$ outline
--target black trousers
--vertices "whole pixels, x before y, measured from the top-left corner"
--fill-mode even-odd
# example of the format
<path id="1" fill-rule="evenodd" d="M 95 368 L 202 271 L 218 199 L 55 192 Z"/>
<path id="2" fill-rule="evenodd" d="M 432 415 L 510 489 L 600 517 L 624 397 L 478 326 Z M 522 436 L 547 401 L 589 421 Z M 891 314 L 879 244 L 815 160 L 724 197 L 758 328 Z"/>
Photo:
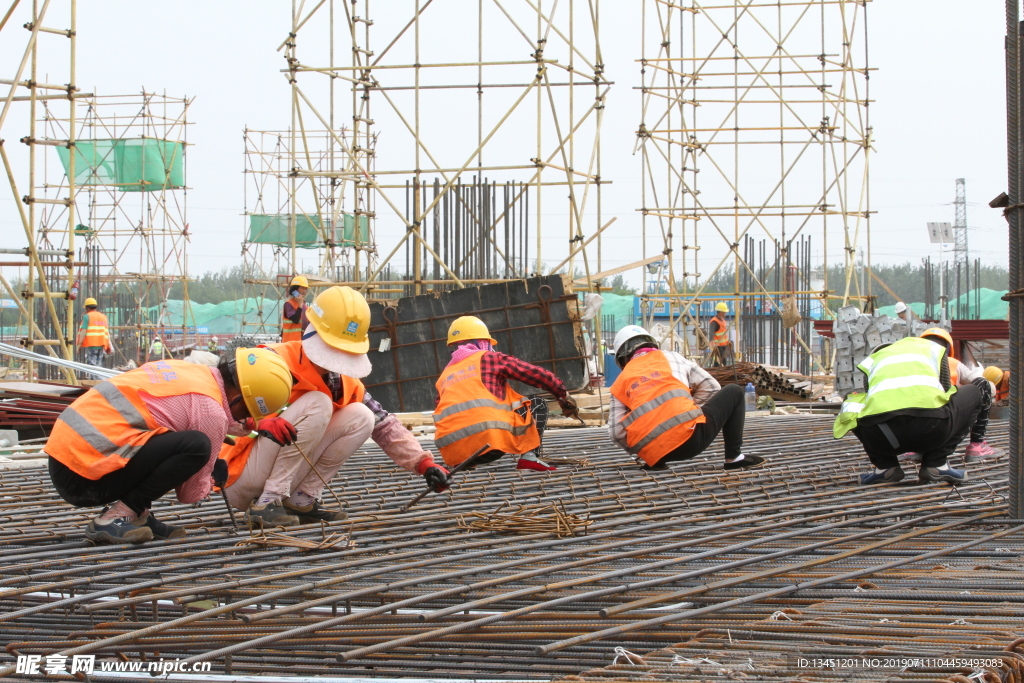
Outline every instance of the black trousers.
<path id="1" fill-rule="evenodd" d="M 104 506 L 120 500 L 138 514 L 149 508 L 153 501 L 179 486 L 200 470 L 209 460 L 211 449 L 209 437 L 198 431 L 177 432 L 167 432 L 153 436 L 123 467 L 96 480 L 90 480 L 76 473 L 53 457 L 49 457 L 49 473 L 57 493 L 67 502 L 76 507 Z"/>
<path id="2" fill-rule="evenodd" d="M 542 441 L 549 413 L 546 401 L 540 398 L 531 398 L 529 408 L 532 414 L 534 423 L 538 432 L 538 435 Z M 486 464 L 497 460 L 505 455 L 504 451 L 494 450 L 483 454 L 478 460 L 478 464 Z M 525 406 L 518 410 L 525 411 Z M 525 416 L 525 412 L 521 414 Z"/>
<path id="3" fill-rule="evenodd" d="M 898 454 L 910 452 L 922 454 L 922 467 L 940 467 L 946 464 L 948 456 L 952 454 L 974 426 L 983 407 L 984 401 L 982 391 L 976 385 L 961 386 L 944 407 L 928 411 L 921 415 L 904 415 L 866 426 L 860 426 L 852 430 L 862 444 L 873 465 L 880 470 L 898 466 Z"/>
<path id="4" fill-rule="evenodd" d="M 704 452 L 720 431 L 723 435 L 726 459 L 733 459 L 741 454 L 745 416 L 744 388 L 738 385 L 725 385 L 701 408 L 707 421 L 696 426 L 692 435 L 686 442 L 663 457 L 658 463 L 688 460 Z"/>

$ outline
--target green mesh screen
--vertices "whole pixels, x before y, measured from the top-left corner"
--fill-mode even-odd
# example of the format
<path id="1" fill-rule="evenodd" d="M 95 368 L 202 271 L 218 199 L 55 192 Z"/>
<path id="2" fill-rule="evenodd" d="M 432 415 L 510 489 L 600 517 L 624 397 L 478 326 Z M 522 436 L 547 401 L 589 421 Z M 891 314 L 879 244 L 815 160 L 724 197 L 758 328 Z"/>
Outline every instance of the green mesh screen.
<path id="1" fill-rule="evenodd" d="M 181 142 L 148 138 L 144 139 L 101 140 L 81 140 L 75 142 L 75 185 L 114 186 L 123 191 L 138 192 L 183 188 L 185 183 L 184 172 L 184 146 Z M 66 173 L 69 169 L 70 152 L 67 148 L 57 147 L 57 152 Z"/>
<path id="2" fill-rule="evenodd" d="M 252 243 L 279 245 L 287 246 L 291 244 L 289 226 L 291 218 L 290 214 L 250 214 L 248 241 Z M 331 228 L 325 225 L 318 214 L 295 214 L 295 243 L 297 248 L 316 248 L 322 246 L 330 237 Z M 342 225 L 334 229 L 333 242 L 338 246 L 352 246 L 355 242 L 355 215 L 343 214 Z M 367 242 L 368 220 L 366 216 L 359 216 L 359 240 L 362 244 Z"/>

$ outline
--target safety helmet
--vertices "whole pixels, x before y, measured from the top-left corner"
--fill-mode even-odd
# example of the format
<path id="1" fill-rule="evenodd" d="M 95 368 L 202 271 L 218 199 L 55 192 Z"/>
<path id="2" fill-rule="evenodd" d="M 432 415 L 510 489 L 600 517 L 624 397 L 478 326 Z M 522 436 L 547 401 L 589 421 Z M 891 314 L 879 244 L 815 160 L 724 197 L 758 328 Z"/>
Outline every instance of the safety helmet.
<path id="1" fill-rule="evenodd" d="M 371 316 L 369 306 L 361 294 L 350 287 L 344 286 L 333 286 L 317 295 L 307 310 L 307 317 L 316 334 L 329 346 L 349 353 L 364 354 L 369 350 L 369 341 L 368 334 Z M 302 338 L 313 334 L 307 330 Z"/>
<path id="2" fill-rule="evenodd" d="M 901 301 L 897 301 L 895 305 L 895 311 L 897 314 L 907 311 L 907 305 Z"/>
<path id="3" fill-rule="evenodd" d="M 617 365 L 621 368 L 625 366 L 628 359 L 637 348 L 644 345 L 653 345 L 657 346 L 657 342 L 645 328 L 637 325 L 628 325 L 617 332 L 613 342 L 613 349 Z"/>
<path id="4" fill-rule="evenodd" d="M 213 336 L 211 339 L 211 341 L 215 343 L 219 341 L 219 339 L 217 336 Z"/>
<path id="5" fill-rule="evenodd" d="M 237 377 L 237 384 L 250 415 L 257 420 L 274 414 L 287 404 L 292 388 L 292 376 L 284 359 L 269 348 L 236 348 L 234 361 Z"/>
<path id="6" fill-rule="evenodd" d="M 983 372 L 983 377 L 990 382 L 994 384 L 998 384 L 1002 381 L 1004 374 L 1002 370 L 996 366 L 987 366 Z"/>
<path id="7" fill-rule="evenodd" d="M 297 275 L 292 278 L 289 287 L 298 286 L 309 288 L 309 284 L 307 278 L 303 275 Z"/>
<path id="8" fill-rule="evenodd" d="M 728 312 L 729 309 L 727 304 L 724 302 L 719 302 L 715 308 L 716 312 Z"/>
<path id="9" fill-rule="evenodd" d="M 483 339 L 489 340 L 491 344 L 495 345 L 498 343 L 495 339 L 491 338 L 490 333 L 485 323 L 475 316 L 463 316 L 456 319 L 449 328 L 447 340 L 447 344 L 450 345 L 464 341 Z"/>
<path id="10" fill-rule="evenodd" d="M 951 335 L 945 329 L 938 327 L 934 327 L 928 329 L 921 333 L 920 338 L 927 338 L 931 337 L 934 342 L 937 339 L 944 341 L 949 349 L 953 349 L 953 341 Z"/>
<path id="11" fill-rule="evenodd" d="M 92 297 L 89 297 L 85 299 L 84 304 L 86 306 L 98 306 L 96 299 Z"/>

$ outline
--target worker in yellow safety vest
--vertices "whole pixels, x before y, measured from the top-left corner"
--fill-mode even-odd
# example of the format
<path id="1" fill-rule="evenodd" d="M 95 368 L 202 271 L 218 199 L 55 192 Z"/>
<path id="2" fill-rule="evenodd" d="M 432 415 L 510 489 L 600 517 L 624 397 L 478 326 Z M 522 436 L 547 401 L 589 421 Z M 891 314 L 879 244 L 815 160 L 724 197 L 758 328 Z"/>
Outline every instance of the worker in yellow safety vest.
<path id="1" fill-rule="evenodd" d="M 111 354 L 112 348 L 109 333 L 107 316 L 99 311 L 96 299 L 89 297 L 84 301 L 86 313 L 83 317 L 81 326 L 77 336 L 77 343 L 84 355 L 84 362 L 90 365 L 97 366 L 102 366 L 104 353 Z"/>
<path id="2" fill-rule="evenodd" d="M 724 302 L 720 302 L 715 306 L 716 313 L 709 323 L 708 336 L 711 354 L 711 366 L 733 365 L 735 361 L 732 343 L 729 337 L 729 330 L 730 326 L 726 316 L 728 312 L 728 305 Z"/>
<path id="3" fill-rule="evenodd" d="M 288 288 L 288 297 L 283 304 L 282 325 L 282 332 L 281 339 L 282 343 L 301 340 L 303 330 L 308 323 L 307 316 L 307 305 L 304 300 L 309 288 L 308 279 L 302 275 L 296 275 L 291 281 Z"/>

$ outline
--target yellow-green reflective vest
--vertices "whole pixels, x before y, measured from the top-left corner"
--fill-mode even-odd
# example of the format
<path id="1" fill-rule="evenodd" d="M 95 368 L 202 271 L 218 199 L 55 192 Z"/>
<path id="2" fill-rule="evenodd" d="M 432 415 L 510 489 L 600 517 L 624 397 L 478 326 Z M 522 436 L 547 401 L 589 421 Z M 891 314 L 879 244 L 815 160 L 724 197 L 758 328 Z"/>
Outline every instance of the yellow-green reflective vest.
<path id="1" fill-rule="evenodd" d="M 856 427 L 860 418 L 905 409 L 931 409 L 943 407 L 957 390 L 955 385 L 944 391 L 940 379 L 942 358 L 945 352 L 943 347 L 925 339 L 910 337 L 895 342 L 865 358 L 857 367 L 867 375 L 868 392 L 850 394 L 843 404 L 833 428 L 834 438 L 840 438 Z"/>

